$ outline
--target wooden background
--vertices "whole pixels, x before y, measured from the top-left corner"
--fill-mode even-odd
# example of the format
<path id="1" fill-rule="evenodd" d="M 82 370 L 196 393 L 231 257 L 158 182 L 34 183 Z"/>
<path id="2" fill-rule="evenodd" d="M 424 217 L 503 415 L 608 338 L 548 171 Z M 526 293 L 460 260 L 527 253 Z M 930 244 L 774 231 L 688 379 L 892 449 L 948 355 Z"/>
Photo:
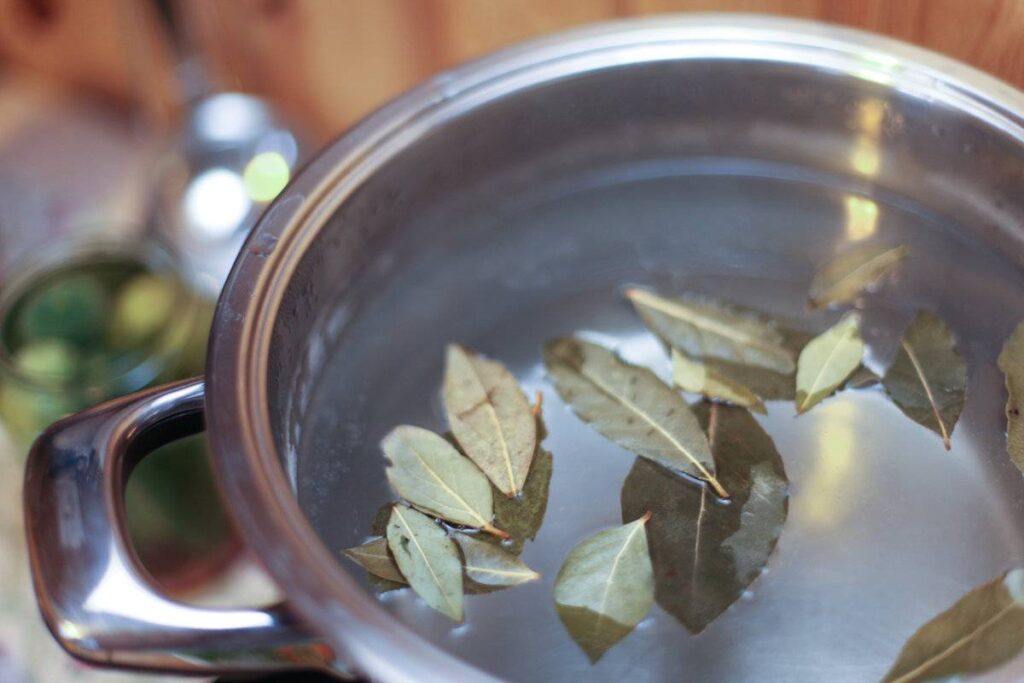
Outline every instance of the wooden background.
<path id="1" fill-rule="evenodd" d="M 521 39 L 587 22 L 660 12 L 721 11 L 762 12 L 817 19 L 884 33 L 943 52 L 1024 87 L 1024 0 L 181 0 L 175 4 L 189 15 L 193 46 L 208 58 L 220 85 L 268 95 L 320 137 L 333 136 L 373 107 L 437 70 Z M 172 118 L 178 96 L 173 76 L 174 51 L 164 37 L 150 0 L 0 0 L 0 55 L 11 64 L 48 75 L 120 102 L 136 101 L 158 122 Z"/>

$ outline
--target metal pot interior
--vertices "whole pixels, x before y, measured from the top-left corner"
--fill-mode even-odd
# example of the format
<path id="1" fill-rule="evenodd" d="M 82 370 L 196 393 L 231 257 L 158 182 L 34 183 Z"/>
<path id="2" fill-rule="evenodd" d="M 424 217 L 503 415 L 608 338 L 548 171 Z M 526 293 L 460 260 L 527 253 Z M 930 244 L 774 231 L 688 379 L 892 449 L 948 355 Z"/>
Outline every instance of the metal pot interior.
<path id="1" fill-rule="evenodd" d="M 1022 250 L 1024 148 L 1017 125 L 903 64 L 861 60 L 852 51 L 839 61 L 817 63 L 805 54 L 636 50 L 609 59 L 549 66 L 455 95 L 440 116 L 414 123 L 322 227 L 293 275 L 277 316 L 269 367 L 270 414 L 283 466 L 312 525 L 332 552 L 362 542 L 379 507 L 392 500 L 378 443 L 386 432 L 402 422 L 445 431 L 439 392 L 445 343 L 459 341 L 510 365 L 528 391 L 543 390 L 554 469 L 547 520 L 522 557 L 545 578 L 528 586 L 467 599 L 467 624 L 453 625 L 405 590 L 382 597 L 382 606 L 426 640 L 490 673 L 512 680 L 659 680 L 860 681 L 880 678 L 912 631 L 969 589 L 1024 561 L 1024 483 L 1004 452 L 1003 381 L 994 363 L 1004 338 L 1024 315 Z M 540 348 L 551 337 L 585 329 L 617 347 L 626 358 L 668 371 L 667 359 L 620 294 L 625 285 L 707 293 L 796 320 L 817 332 L 839 315 L 805 313 L 805 292 L 814 270 L 849 242 L 906 243 L 913 252 L 897 282 L 866 302 L 866 329 L 874 369 L 885 369 L 904 325 L 919 308 L 933 309 L 953 326 L 970 371 L 966 407 L 947 454 L 937 436 L 909 421 L 877 390 L 845 392 L 795 421 L 792 405 L 774 402 L 761 422 L 777 443 L 791 481 L 789 518 L 768 570 L 743 598 L 696 638 L 657 606 L 642 625 L 593 667 L 563 629 L 552 606 L 552 583 L 569 548 L 599 528 L 620 523 L 619 489 L 634 459 L 575 418 L 544 379 Z"/>

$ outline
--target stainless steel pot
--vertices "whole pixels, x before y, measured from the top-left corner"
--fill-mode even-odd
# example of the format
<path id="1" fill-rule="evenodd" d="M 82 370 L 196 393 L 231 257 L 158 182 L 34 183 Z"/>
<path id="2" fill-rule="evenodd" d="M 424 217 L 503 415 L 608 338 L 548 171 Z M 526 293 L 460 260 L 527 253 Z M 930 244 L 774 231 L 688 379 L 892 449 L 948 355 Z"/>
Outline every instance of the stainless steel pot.
<path id="1" fill-rule="evenodd" d="M 1024 559 L 1021 531 L 1024 485 L 1002 452 L 1001 387 L 992 362 L 1006 333 L 1024 315 L 1021 242 L 1024 237 L 1024 96 L 998 81 L 942 57 L 883 38 L 824 25 L 753 17 L 695 15 L 602 25 L 532 42 L 439 76 L 382 108 L 329 147 L 280 195 L 249 238 L 219 302 L 206 378 L 109 403 L 56 424 L 35 444 L 26 476 L 25 503 L 35 585 L 44 617 L 56 638 L 73 656 L 104 665 L 197 672 L 306 664 L 386 681 L 483 680 L 492 674 L 528 680 L 629 677 L 633 680 L 857 681 L 879 676 L 913 628 L 971 586 Z M 720 629 L 689 640 L 659 613 L 633 645 L 620 645 L 592 670 L 551 617 L 521 613 L 514 590 L 491 604 L 506 619 L 453 631 L 402 597 L 379 603 L 337 559 L 338 548 L 360 541 L 378 505 L 390 500 L 376 443 L 385 430 L 402 421 L 440 427 L 436 393 L 444 342 L 460 339 L 511 364 L 526 385 L 542 387 L 538 348 L 549 337 L 582 328 L 604 332 L 634 357 L 648 352 L 639 327 L 615 293 L 627 282 L 707 290 L 798 316 L 809 276 L 838 245 L 865 239 L 905 240 L 915 254 L 895 294 L 883 296 L 867 326 L 882 357 L 886 339 L 918 305 L 937 309 L 952 323 L 972 368 L 968 406 L 949 457 L 925 430 L 903 432 L 894 409 L 873 398 L 844 399 L 802 420 L 798 434 L 789 415 L 768 417 L 795 486 L 791 517 L 775 562 L 746 616 L 727 613 Z M 200 428 L 205 418 L 222 492 L 248 545 L 280 587 L 286 603 L 269 609 L 209 610 L 168 601 L 148 580 L 125 543 L 121 491 L 131 465 L 154 445 Z M 548 579 L 526 590 L 545 592 L 567 548 L 589 531 L 618 521 L 618 488 L 630 460 L 575 422 L 550 394 L 547 407 L 556 469 L 544 547 L 533 559 Z"/>

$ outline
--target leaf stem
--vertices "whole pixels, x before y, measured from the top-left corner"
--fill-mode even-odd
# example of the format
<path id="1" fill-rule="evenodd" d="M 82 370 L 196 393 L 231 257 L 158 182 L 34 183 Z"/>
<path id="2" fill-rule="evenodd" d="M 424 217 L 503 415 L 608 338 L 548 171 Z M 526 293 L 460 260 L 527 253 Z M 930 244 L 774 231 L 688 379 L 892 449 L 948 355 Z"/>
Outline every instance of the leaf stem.
<path id="1" fill-rule="evenodd" d="M 507 532 L 495 527 L 488 523 L 482 526 L 481 530 L 503 540 L 511 539 L 511 535 Z"/>

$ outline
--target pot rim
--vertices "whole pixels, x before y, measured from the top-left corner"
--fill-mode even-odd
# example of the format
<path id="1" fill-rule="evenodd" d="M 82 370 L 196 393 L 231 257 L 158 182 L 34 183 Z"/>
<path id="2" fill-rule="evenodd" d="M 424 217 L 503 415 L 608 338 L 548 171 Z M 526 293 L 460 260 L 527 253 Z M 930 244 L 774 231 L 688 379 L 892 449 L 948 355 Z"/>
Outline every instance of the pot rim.
<path id="1" fill-rule="evenodd" d="M 1024 143 L 1024 93 L 987 74 L 936 53 L 875 34 L 808 21 L 739 14 L 690 14 L 626 20 L 593 25 L 530 41 L 435 76 L 383 106 L 326 147 L 283 191 L 254 227 L 234 265 L 217 307 L 211 338 L 207 376 L 207 421 L 216 475 L 246 543 L 284 591 L 287 603 L 336 649 L 340 662 L 381 681 L 494 680 L 427 642 L 395 618 L 357 584 L 318 537 L 299 506 L 280 460 L 271 431 L 267 389 L 269 347 L 276 314 L 294 269 L 320 229 L 365 178 L 436 125 L 488 101 L 543 82 L 616 64 L 688 59 L 740 58 L 824 69 L 871 81 L 961 110 Z"/>

